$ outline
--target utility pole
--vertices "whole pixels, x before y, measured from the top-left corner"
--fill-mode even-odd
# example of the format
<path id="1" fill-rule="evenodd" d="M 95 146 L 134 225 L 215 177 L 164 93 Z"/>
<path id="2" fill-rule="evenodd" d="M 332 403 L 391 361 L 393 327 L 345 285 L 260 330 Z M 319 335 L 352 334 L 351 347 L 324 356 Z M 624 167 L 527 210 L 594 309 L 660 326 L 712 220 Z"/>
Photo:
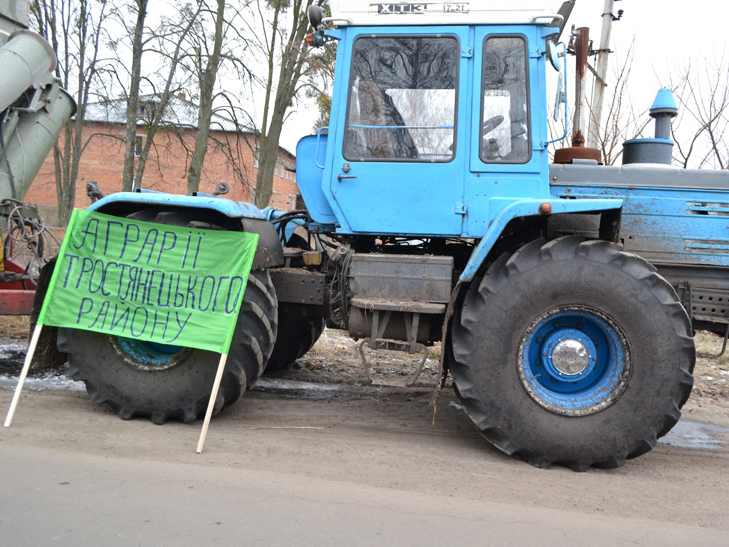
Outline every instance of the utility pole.
<path id="1" fill-rule="evenodd" d="M 610 48 L 612 25 L 613 21 L 622 17 L 622 9 L 617 19 L 613 16 L 614 8 L 614 2 L 620 0 L 605 0 L 602 18 L 603 18 L 602 31 L 598 57 L 595 82 L 592 99 L 587 142 L 587 146 L 593 148 L 598 148 L 598 138 L 600 127 L 605 89 L 606 85 L 605 81 L 607 74 L 608 61 L 610 52 Z"/>

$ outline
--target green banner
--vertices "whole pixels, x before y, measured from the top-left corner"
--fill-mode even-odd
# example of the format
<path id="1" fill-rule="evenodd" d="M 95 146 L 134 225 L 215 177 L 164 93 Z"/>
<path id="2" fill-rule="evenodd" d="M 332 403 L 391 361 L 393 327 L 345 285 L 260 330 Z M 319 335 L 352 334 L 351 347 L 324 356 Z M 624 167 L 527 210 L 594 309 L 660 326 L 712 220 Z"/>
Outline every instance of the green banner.
<path id="1" fill-rule="evenodd" d="M 228 352 L 258 242 L 258 234 L 198 229 L 152 223 L 74 209 L 38 322 L 42 324 L 81 329 L 168 345 L 191 347 L 223 353 Z"/>

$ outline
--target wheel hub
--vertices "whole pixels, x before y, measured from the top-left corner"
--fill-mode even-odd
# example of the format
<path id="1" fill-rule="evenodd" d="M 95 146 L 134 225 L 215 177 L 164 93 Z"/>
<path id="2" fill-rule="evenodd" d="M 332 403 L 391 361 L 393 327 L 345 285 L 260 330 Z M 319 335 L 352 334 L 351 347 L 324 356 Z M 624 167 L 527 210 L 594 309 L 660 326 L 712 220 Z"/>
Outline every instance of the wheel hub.
<path id="1" fill-rule="evenodd" d="M 123 359 L 126 364 L 132 368 L 146 372 L 153 372 L 171 369 L 183 362 L 193 352 L 192 348 L 185 348 L 180 346 L 166 345 L 126 338 L 110 336 L 112 347 Z"/>
<path id="2" fill-rule="evenodd" d="M 588 348 L 578 340 L 569 339 L 559 341 L 552 352 L 551 361 L 559 372 L 568 376 L 580 375 L 590 364 L 590 358 Z"/>
<path id="3" fill-rule="evenodd" d="M 525 332 L 519 350 L 519 375 L 528 394 L 541 406 L 555 413 L 571 416 L 578 416 L 592 414 L 612 405 L 625 388 L 630 370 L 630 352 L 625 338 L 620 328 L 613 320 L 597 310 L 580 307 L 566 307 L 552 310 L 538 317 Z"/>

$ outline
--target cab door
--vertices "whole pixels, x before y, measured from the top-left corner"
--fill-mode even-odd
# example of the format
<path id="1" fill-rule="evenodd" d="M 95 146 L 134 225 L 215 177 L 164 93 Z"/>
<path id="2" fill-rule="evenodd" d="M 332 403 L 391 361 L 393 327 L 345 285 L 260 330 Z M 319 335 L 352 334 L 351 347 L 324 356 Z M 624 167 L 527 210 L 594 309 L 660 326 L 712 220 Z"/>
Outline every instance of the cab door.
<path id="1" fill-rule="evenodd" d="M 466 178 L 465 193 L 468 210 L 466 233 L 474 238 L 483 236 L 491 222 L 503 207 L 519 199 L 548 197 L 546 134 L 544 106 L 546 102 L 544 60 L 541 50 L 545 40 L 538 38 L 538 26 L 476 27 L 474 55 L 473 106 L 471 130 L 470 173 Z"/>
<path id="2" fill-rule="evenodd" d="M 332 205 L 341 224 L 339 232 L 405 235 L 461 235 L 463 223 L 463 182 L 468 160 L 466 148 L 459 145 L 467 139 L 467 123 L 458 124 L 467 109 L 460 111 L 467 85 L 469 55 L 461 55 L 468 42 L 468 28 L 422 27 L 395 34 L 392 28 L 374 28 L 359 30 L 339 46 L 348 48 L 340 58 L 348 61 L 348 87 L 345 104 L 339 103 L 340 114 L 336 123 L 330 182 Z"/>

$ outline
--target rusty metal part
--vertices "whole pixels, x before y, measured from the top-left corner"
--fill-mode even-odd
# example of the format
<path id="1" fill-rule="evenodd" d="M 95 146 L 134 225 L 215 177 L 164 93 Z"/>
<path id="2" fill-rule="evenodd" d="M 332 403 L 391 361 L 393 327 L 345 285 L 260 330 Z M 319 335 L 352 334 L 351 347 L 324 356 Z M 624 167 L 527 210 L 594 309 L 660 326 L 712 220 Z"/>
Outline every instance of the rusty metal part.
<path id="1" fill-rule="evenodd" d="M 382 349 L 392 351 L 400 351 L 412 353 L 410 350 L 410 344 L 406 342 L 391 340 L 375 340 L 376 349 Z M 404 385 L 410 386 L 414 385 L 421 373 L 428 358 L 428 348 L 421 344 L 416 344 L 417 351 L 424 351 L 424 356 L 419 365 L 417 370 L 411 380 Z M 360 343 L 359 350 L 363 364 L 368 383 L 373 383 L 369 370 L 369 366 L 364 351 L 364 345 L 372 345 L 371 339 L 367 338 Z"/>
<path id="2" fill-rule="evenodd" d="M 580 28 L 573 32 L 574 44 L 573 51 L 576 57 L 576 101 L 573 120 L 573 130 L 572 147 L 560 149 L 555 152 L 554 163 L 561 164 L 569 164 L 576 160 L 590 160 L 602 164 L 600 149 L 586 148 L 584 135 L 587 129 L 584 116 L 589 115 L 589 106 L 587 102 L 587 95 L 588 56 L 590 51 L 589 44 L 589 28 Z"/>
<path id="3" fill-rule="evenodd" d="M 462 281 L 459 280 L 453 289 L 450 297 L 442 327 L 441 338 L 442 345 L 439 363 L 439 379 L 437 383 L 430 403 L 434 408 L 433 423 L 435 423 L 435 415 L 437 411 L 437 402 L 446 382 L 449 369 L 446 362 L 446 355 L 448 352 L 448 346 L 450 330 L 450 323 L 455 313 L 456 305 L 461 290 L 464 285 Z"/>
<path id="4" fill-rule="evenodd" d="M 284 302 L 313 305 L 324 305 L 327 291 L 325 289 L 326 279 L 326 275 L 318 272 L 313 272 L 305 269 L 285 268 L 270 269 L 270 274 L 276 291 L 277 297 L 279 302 Z"/>
<path id="5" fill-rule="evenodd" d="M 349 311 L 348 332 L 355 338 L 363 338 L 368 336 L 374 340 L 382 339 L 407 340 L 411 345 L 412 349 L 411 354 L 416 352 L 415 346 L 417 342 L 427 343 L 439 340 L 438 331 L 442 315 L 446 308 L 445 304 L 408 301 L 398 301 L 386 299 L 367 299 L 355 297 L 351 301 Z M 375 349 L 374 341 L 370 346 Z"/>
<path id="6" fill-rule="evenodd" d="M 577 147 L 579 148 L 584 147 L 585 143 L 585 139 L 581 131 L 577 131 L 574 135 L 572 141 L 572 145 L 573 147 Z"/>
<path id="7" fill-rule="evenodd" d="M 418 339 L 424 339 L 421 327 L 421 313 L 423 321 L 429 324 L 429 319 L 445 312 L 446 304 L 436 304 L 425 302 L 380 300 L 353 298 L 350 313 L 350 334 L 357 336 L 352 330 L 355 312 L 361 312 L 358 316 L 363 317 L 362 328 L 369 327 L 370 334 L 359 346 L 360 354 L 368 381 L 372 383 L 369 371 L 369 367 L 364 351 L 365 343 L 373 350 L 382 349 L 406 352 L 413 354 L 424 351 L 424 356 L 413 379 L 405 385 L 413 385 L 418 378 L 428 357 L 428 351 L 425 345 L 418 343 Z M 384 338 L 392 319 L 400 319 L 405 329 L 399 333 L 400 340 Z M 430 326 L 425 326 L 425 340 L 430 341 L 427 332 L 431 330 Z"/>
<path id="8" fill-rule="evenodd" d="M 319 251 L 304 251 L 302 256 L 304 264 L 307 266 L 321 266 L 323 262 L 323 252 Z"/>
<path id="9" fill-rule="evenodd" d="M 539 213 L 543 215 L 548 215 L 552 213 L 552 208 L 550 204 L 548 203 L 543 203 L 539 208 Z"/>
<path id="10" fill-rule="evenodd" d="M 593 160 L 602 165 L 601 153 L 599 149 L 588 148 L 583 146 L 563 148 L 556 151 L 554 157 L 554 164 L 569 164 L 573 163 L 573 160 Z"/>
<path id="11" fill-rule="evenodd" d="M 727 341 L 729 338 L 729 324 L 727 324 L 727 328 L 724 336 L 723 343 L 721 351 L 717 354 L 697 353 L 697 357 L 705 358 L 710 359 L 717 359 L 723 356 L 726 350 L 727 345 Z"/>
<path id="12" fill-rule="evenodd" d="M 576 58 L 576 70 L 575 74 L 576 82 L 576 102 L 573 121 L 573 129 L 574 133 L 573 146 L 580 146 L 584 145 L 584 138 L 582 138 L 582 143 L 578 145 L 579 139 L 587 128 L 584 122 L 585 116 L 588 112 L 587 95 L 587 90 L 588 86 L 587 81 L 588 70 L 587 70 L 589 50 L 589 28 L 584 27 L 576 30 L 574 34 L 575 38 L 574 51 Z"/>

